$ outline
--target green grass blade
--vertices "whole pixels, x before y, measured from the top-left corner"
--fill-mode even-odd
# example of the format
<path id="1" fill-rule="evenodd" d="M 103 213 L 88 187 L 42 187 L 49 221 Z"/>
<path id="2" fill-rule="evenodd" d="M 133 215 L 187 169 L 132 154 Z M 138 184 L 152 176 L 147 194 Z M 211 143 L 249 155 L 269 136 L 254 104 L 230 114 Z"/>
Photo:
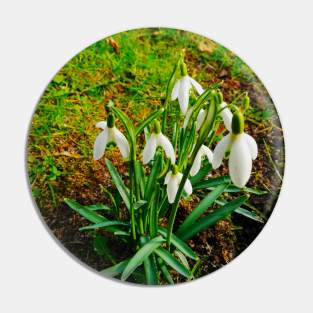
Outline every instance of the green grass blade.
<path id="1" fill-rule="evenodd" d="M 251 188 L 247 187 L 239 188 L 233 185 L 230 185 L 227 189 L 226 191 L 229 192 L 239 192 L 243 191 L 251 194 L 262 195 L 269 193 L 265 190 L 261 190 L 256 188 Z"/>
<path id="2" fill-rule="evenodd" d="M 220 176 L 222 177 L 211 178 L 207 180 L 196 183 L 193 187 L 194 192 L 195 190 L 206 189 L 211 187 L 215 187 L 221 184 L 227 184 L 231 183 L 230 177 L 228 176 Z"/>
<path id="3" fill-rule="evenodd" d="M 129 193 L 120 176 L 116 169 L 112 163 L 112 162 L 107 159 L 105 159 L 106 164 L 111 176 L 113 181 L 119 192 L 125 204 L 128 209 L 130 208 L 130 198 Z"/>
<path id="4" fill-rule="evenodd" d="M 108 221 L 110 220 L 106 221 L 87 226 L 80 228 L 81 232 L 83 230 L 91 230 L 95 229 L 104 228 L 112 226 L 130 226 L 129 222 L 115 221 Z"/>
<path id="5" fill-rule="evenodd" d="M 102 222 L 107 221 L 107 218 L 89 209 L 88 206 L 86 208 L 85 206 L 80 204 L 74 200 L 73 200 L 66 198 L 64 200 L 67 205 L 76 212 L 80 214 L 80 215 L 84 217 L 89 221 L 93 223 L 98 223 Z"/>
<path id="6" fill-rule="evenodd" d="M 155 251 L 155 252 L 162 260 L 179 273 L 187 278 L 191 278 L 191 272 L 181 263 L 173 256 L 166 250 L 163 248 L 157 248 Z"/>
<path id="7" fill-rule="evenodd" d="M 129 261 L 129 259 L 127 259 L 113 266 L 100 271 L 100 273 L 107 277 L 114 277 L 122 273 L 126 267 Z"/>
<path id="8" fill-rule="evenodd" d="M 193 209 L 193 210 L 178 229 L 177 234 L 178 236 L 193 224 L 195 223 L 197 219 L 201 217 L 208 209 L 220 195 L 224 192 L 228 185 L 229 184 L 223 184 L 219 185 L 204 198 L 202 200 L 198 205 L 197 207 Z"/>
<path id="9" fill-rule="evenodd" d="M 171 239 L 171 244 L 172 244 L 183 253 L 187 256 L 194 260 L 197 260 L 198 258 L 198 257 L 192 249 L 183 241 L 174 234 L 172 234 Z M 167 236 L 167 229 L 162 227 L 160 227 L 159 226 L 158 231 L 165 239 Z"/>
<path id="10" fill-rule="evenodd" d="M 136 268 L 142 264 L 145 259 L 146 258 L 160 246 L 164 241 L 164 240 L 161 236 L 151 239 L 151 240 L 139 249 L 136 253 L 130 260 L 123 272 L 121 278 L 122 281 L 124 281 L 134 272 Z"/>
<path id="11" fill-rule="evenodd" d="M 210 213 L 205 217 L 204 217 L 197 222 L 193 224 L 188 228 L 182 232 L 181 231 L 180 238 L 183 240 L 187 240 L 191 238 L 199 232 L 215 224 L 219 220 L 224 218 L 238 208 L 247 200 L 247 196 L 241 196 L 217 209 Z"/>
<path id="12" fill-rule="evenodd" d="M 149 115 L 145 120 L 140 123 L 136 129 L 135 134 L 136 136 L 146 127 L 154 120 L 160 116 L 164 111 L 164 109 L 162 108 L 158 110 Z"/>

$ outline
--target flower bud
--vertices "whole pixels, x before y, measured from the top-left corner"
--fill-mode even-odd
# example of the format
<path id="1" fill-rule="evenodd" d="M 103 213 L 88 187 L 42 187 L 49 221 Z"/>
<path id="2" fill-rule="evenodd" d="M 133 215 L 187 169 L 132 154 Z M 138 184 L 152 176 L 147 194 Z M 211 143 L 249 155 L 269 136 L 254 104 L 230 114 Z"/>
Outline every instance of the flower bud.
<path id="1" fill-rule="evenodd" d="M 110 112 L 108 116 L 107 124 L 108 128 L 113 128 L 115 125 L 115 119 L 114 115 Z"/>
<path id="2" fill-rule="evenodd" d="M 250 100 L 248 96 L 247 95 L 243 98 L 242 107 L 243 105 L 243 110 L 244 112 L 249 109 L 250 105 Z"/>
<path id="3" fill-rule="evenodd" d="M 243 115 L 240 111 L 236 111 L 233 115 L 232 120 L 232 126 L 231 124 L 232 129 L 232 133 L 236 135 L 243 133 L 244 129 L 244 119 Z"/>
<path id="4" fill-rule="evenodd" d="M 216 94 L 216 98 L 217 104 L 221 104 L 223 101 L 223 93 L 222 95 L 221 91 L 218 91 Z"/>
<path id="5" fill-rule="evenodd" d="M 180 64 L 181 76 L 186 76 L 188 74 L 187 69 L 187 67 L 184 61 L 183 60 Z"/>

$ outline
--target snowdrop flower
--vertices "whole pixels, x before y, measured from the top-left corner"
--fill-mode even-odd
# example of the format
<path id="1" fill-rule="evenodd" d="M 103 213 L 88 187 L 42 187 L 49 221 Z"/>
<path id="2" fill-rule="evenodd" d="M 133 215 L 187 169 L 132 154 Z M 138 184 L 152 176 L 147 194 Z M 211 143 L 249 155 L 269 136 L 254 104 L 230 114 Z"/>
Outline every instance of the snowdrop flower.
<path id="1" fill-rule="evenodd" d="M 176 82 L 173 88 L 171 95 L 171 100 L 173 101 L 177 99 L 178 98 L 179 103 L 181 110 L 183 114 L 186 114 L 188 108 L 189 98 L 189 92 L 192 86 L 193 87 L 194 87 L 198 94 L 201 95 L 204 91 L 201 85 L 187 74 L 187 68 L 185 63 L 183 62 L 181 65 L 181 73 L 182 77 L 178 80 Z"/>
<path id="2" fill-rule="evenodd" d="M 170 159 L 172 164 L 176 163 L 175 162 L 175 154 L 174 149 L 170 141 L 166 136 L 162 134 L 160 124 L 157 120 L 155 123 L 155 128 L 150 137 L 147 141 L 146 145 L 143 151 L 143 164 L 146 164 L 150 162 L 153 158 L 155 154 L 156 150 L 158 146 L 162 147 L 168 159 L 169 158 Z"/>
<path id="3" fill-rule="evenodd" d="M 222 109 L 221 113 L 225 127 L 227 130 L 231 132 L 232 126 L 232 119 L 233 115 L 229 108 L 227 107 L 227 103 L 223 101 L 220 105 L 221 109 Z"/>
<path id="4" fill-rule="evenodd" d="M 229 170 L 230 176 L 232 181 L 236 186 L 241 188 L 245 186 L 249 179 L 251 174 L 252 166 L 252 160 L 256 159 L 258 152 L 258 148 L 256 142 L 254 138 L 244 132 L 244 119 L 242 113 L 238 111 L 233 115 L 231 124 L 231 128 L 230 133 L 223 138 L 216 146 L 213 153 L 213 158 L 212 165 L 214 169 L 218 168 L 221 164 L 224 157 L 226 151 L 230 150 L 229 163 Z"/>
<path id="5" fill-rule="evenodd" d="M 205 156 L 207 157 L 210 163 L 212 163 L 213 159 L 213 155 L 212 151 L 206 146 L 204 145 L 203 144 L 197 153 L 197 154 L 194 161 L 190 171 L 190 175 L 193 176 L 195 176 L 198 172 L 200 169 L 201 165 L 202 157 Z"/>
<path id="6" fill-rule="evenodd" d="M 102 131 L 96 138 L 95 143 L 94 141 L 93 158 L 98 161 L 104 154 L 106 146 L 109 142 L 115 142 L 121 153 L 124 158 L 126 158 L 129 156 L 130 150 L 128 142 L 126 138 L 115 126 L 114 116 L 110 113 L 108 117 L 108 121 L 102 121 L 97 123 L 95 126 L 102 129 Z"/>
<path id="7" fill-rule="evenodd" d="M 198 131 L 201 127 L 205 119 L 207 112 L 205 109 L 201 109 L 198 114 L 196 124 L 196 130 Z"/>
<path id="8" fill-rule="evenodd" d="M 178 172 L 178 168 L 176 165 L 172 165 L 172 170 L 168 172 L 165 178 L 164 184 L 167 185 L 167 189 L 168 201 L 170 204 L 174 203 L 175 199 L 179 186 L 180 182 L 181 182 L 183 175 L 182 173 Z M 189 180 L 188 178 L 184 186 L 184 190 L 188 196 L 193 193 L 192 192 L 192 186 Z"/>

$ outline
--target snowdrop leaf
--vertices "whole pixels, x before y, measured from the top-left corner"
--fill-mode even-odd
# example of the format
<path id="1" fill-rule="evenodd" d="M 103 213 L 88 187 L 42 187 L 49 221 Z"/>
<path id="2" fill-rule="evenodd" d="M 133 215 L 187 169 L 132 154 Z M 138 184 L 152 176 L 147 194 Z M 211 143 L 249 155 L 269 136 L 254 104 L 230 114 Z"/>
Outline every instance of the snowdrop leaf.
<path id="1" fill-rule="evenodd" d="M 179 273 L 187 278 L 191 278 L 191 272 L 181 263 L 173 256 L 166 250 L 163 248 L 158 248 L 155 250 L 155 254 L 157 254 L 162 260 Z"/>
<path id="2" fill-rule="evenodd" d="M 111 267 L 105 269 L 99 272 L 103 275 L 107 277 L 114 277 L 122 273 L 126 267 L 129 261 L 129 259 L 127 259 Z"/>
<path id="3" fill-rule="evenodd" d="M 193 187 L 193 191 L 198 190 L 205 189 L 217 186 L 221 184 L 230 183 L 231 181 L 229 176 L 222 176 L 218 177 L 212 178 L 196 183 Z"/>
<path id="4" fill-rule="evenodd" d="M 174 234 L 172 234 L 171 239 L 171 244 L 172 244 L 183 253 L 190 258 L 194 260 L 197 260 L 198 258 L 196 254 L 194 252 L 187 244 Z M 164 228 L 159 226 L 158 231 L 165 239 L 167 236 L 167 229 Z"/>
<path id="5" fill-rule="evenodd" d="M 98 223 L 103 222 L 108 220 L 103 216 L 95 212 L 86 206 L 82 205 L 75 201 L 70 199 L 65 198 L 64 200 L 67 205 L 72 209 L 84 217 L 89 221 L 93 223 Z"/>
<path id="6" fill-rule="evenodd" d="M 161 154 L 158 153 L 156 157 L 152 167 L 151 172 L 148 179 L 145 190 L 144 195 L 145 200 L 148 201 L 151 199 L 153 189 L 154 189 L 157 178 L 161 170 L 161 163 L 162 159 Z"/>
<path id="7" fill-rule="evenodd" d="M 158 285 L 158 275 L 157 270 L 155 257 L 154 257 L 153 253 L 143 261 L 144 267 L 145 272 L 146 282 L 148 285 Z M 149 241 L 147 237 L 141 237 L 140 240 L 142 246 L 148 242 Z"/>
<path id="8" fill-rule="evenodd" d="M 83 230 L 91 230 L 95 229 L 104 228 L 111 226 L 128 226 L 130 225 L 129 222 L 116 221 L 112 221 L 108 220 L 109 221 L 105 221 L 91 225 L 80 228 L 81 232 Z"/>
<path id="9" fill-rule="evenodd" d="M 105 161 L 113 181 L 117 188 L 125 204 L 128 209 L 130 208 L 130 198 L 128 190 L 125 185 L 116 169 L 112 163 L 107 158 Z"/>
<path id="10" fill-rule="evenodd" d="M 251 219 L 259 222 L 264 223 L 264 219 L 260 216 L 254 212 L 252 212 L 248 210 L 241 207 L 240 207 L 233 211 L 241 215 L 242 215 Z M 220 200 L 216 200 L 215 202 L 220 205 L 225 205 L 227 202 L 228 201 Z"/>
<path id="11" fill-rule="evenodd" d="M 224 192 L 228 185 L 229 184 L 222 184 L 220 185 L 219 185 L 204 198 L 202 200 L 198 205 L 197 207 L 193 209 L 191 213 L 188 216 L 183 223 L 179 228 L 177 232 L 178 237 L 179 236 L 187 229 L 193 225 L 196 221 L 198 219 L 203 215 L 219 196 Z"/>
<path id="12" fill-rule="evenodd" d="M 159 236 L 151 240 L 142 246 L 136 253 L 129 261 L 122 274 L 121 279 L 123 281 L 124 281 L 134 272 L 137 267 L 141 265 L 146 258 L 154 251 L 164 242 L 163 238 Z"/>
<path id="13" fill-rule="evenodd" d="M 197 222 L 193 224 L 188 228 L 181 233 L 179 237 L 183 240 L 187 240 L 191 238 L 195 235 L 203 230 L 204 230 L 213 225 L 220 220 L 226 217 L 238 208 L 247 200 L 247 196 L 241 196 L 230 202 L 218 208 L 211 213 L 210 213 L 206 216 L 202 218 Z"/>
<path id="14" fill-rule="evenodd" d="M 169 284 L 174 284 L 174 282 L 167 268 L 167 267 L 163 261 L 159 256 L 157 259 L 159 266 L 159 267 L 161 270 L 164 276 L 164 277 Z"/>
<path id="15" fill-rule="evenodd" d="M 164 109 L 162 108 L 154 112 L 150 115 L 144 120 L 140 123 L 136 129 L 135 134 L 136 136 L 146 127 L 157 118 L 164 112 Z"/>

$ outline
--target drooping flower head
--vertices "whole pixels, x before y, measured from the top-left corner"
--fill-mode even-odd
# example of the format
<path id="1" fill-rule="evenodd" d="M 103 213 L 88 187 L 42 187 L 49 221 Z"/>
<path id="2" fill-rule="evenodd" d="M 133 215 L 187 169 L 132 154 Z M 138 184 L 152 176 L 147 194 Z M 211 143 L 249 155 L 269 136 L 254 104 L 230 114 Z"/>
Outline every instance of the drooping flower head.
<path id="1" fill-rule="evenodd" d="M 226 151 L 230 150 L 229 163 L 228 161 L 230 177 L 233 183 L 240 188 L 244 187 L 250 178 L 252 167 L 252 160 L 256 159 L 258 152 L 258 148 L 255 139 L 244 132 L 244 119 L 241 112 L 237 111 L 232 117 L 231 124 L 230 133 L 225 136 L 216 146 L 213 153 L 213 160 L 212 165 L 214 169 L 218 168 L 221 164 Z M 223 116 L 225 127 L 228 128 L 227 122 L 228 120 Z"/>
<path id="2" fill-rule="evenodd" d="M 155 154 L 157 147 L 161 147 L 164 151 L 166 156 L 170 159 L 172 164 L 176 163 L 175 162 L 175 154 L 174 149 L 170 141 L 161 131 L 160 123 L 157 120 L 155 123 L 153 132 L 152 132 L 150 137 L 147 141 L 146 145 L 143 151 L 143 163 L 146 164 L 150 162 L 153 158 Z"/>
<path id="3" fill-rule="evenodd" d="M 109 142 L 115 142 L 121 153 L 124 158 L 128 158 L 130 151 L 129 144 L 126 138 L 115 126 L 115 119 L 113 114 L 109 113 L 108 117 L 108 121 L 102 121 L 97 123 L 95 126 L 102 129 L 102 131 L 96 138 L 95 143 L 94 141 L 93 158 L 98 161 L 104 154 L 106 147 Z"/>
<path id="4" fill-rule="evenodd" d="M 202 157 L 205 156 L 206 156 L 209 162 L 212 163 L 213 159 L 213 153 L 207 146 L 203 145 L 202 145 L 198 151 L 196 155 L 195 159 L 191 168 L 190 173 L 191 176 L 195 176 L 199 171 L 201 167 Z"/>
<path id="5" fill-rule="evenodd" d="M 187 67 L 185 63 L 181 62 L 180 66 L 181 74 L 181 78 L 177 80 L 173 88 L 171 95 L 171 100 L 173 101 L 177 99 L 178 97 L 178 103 L 179 101 L 180 108 L 183 114 L 186 114 L 188 109 L 189 98 L 189 94 L 191 87 L 194 87 L 198 94 L 201 95 L 204 91 L 201 85 L 191 77 L 188 75 L 187 71 Z"/>
<path id="6" fill-rule="evenodd" d="M 164 184 L 167 185 L 167 190 L 168 200 L 169 204 L 174 203 L 175 199 L 179 186 L 183 176 L 183 174 L 178 171 L 178 167 L 176 165 L 172 165 L 172 169 L 168 172 L 165 178 Z M 188 196 L 193 193 L 192 192 L 192 186 L 189 180 L 188 178 L 184 186 L 184 190 Z"/>

